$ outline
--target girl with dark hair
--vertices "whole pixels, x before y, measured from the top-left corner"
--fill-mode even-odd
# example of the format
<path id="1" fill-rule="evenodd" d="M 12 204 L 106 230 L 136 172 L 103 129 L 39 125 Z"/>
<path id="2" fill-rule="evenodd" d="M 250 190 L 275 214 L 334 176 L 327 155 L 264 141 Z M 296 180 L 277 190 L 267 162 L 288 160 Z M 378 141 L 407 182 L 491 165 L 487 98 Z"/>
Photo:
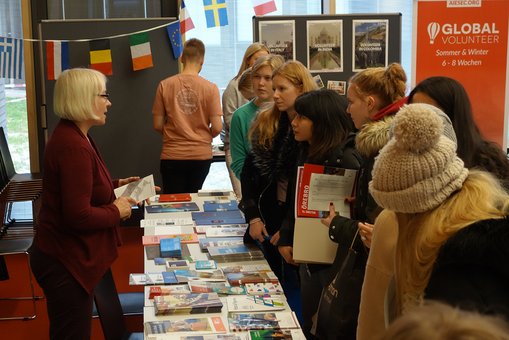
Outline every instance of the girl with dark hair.
<path id="1" fill-rule="evenodd" d="M 296 99 L 294 108 L 297 113 L 291 124 L 295 139 L 299 144 L 300 148 L 297 160 L 298 165 L 309 163 L 341 168 L 358 169 L 361 163 L 361 159 L 355 148 L 355 128 L 351 119 L 346 112 L 347 105 L 346 100 L 333 90 L 321 90 L 306 93 L 301 95 Z M 310 331 L 312 324 L 312 317 L 316 313 L 322 290 L 330 281 L 330 265 L 306 264 L 299 264 L 302 312 L 303 322 L 302 327 L 307 337 L 311 338 Z M 293 250 L 294 215 L 292 208 L 281 228 L 278 248 L 281 254 L 288 263 L 295 264 L 292 257 Z M 290 197 L 294 200 L 296 186 L 289 186 Z"/>
<path id="2" fill-rule="evenodd" d="M 428 78 L 419 83 L 409 94 L 409 103 L 424 103 L 432 105 L 439 108 L 447 114 L 451 120 L 457 137 L 458 151 L 457 149 L 458 156 L 464 161 L 466 168 L 479 168 L 488 171 L 500 179 L 505 187 L 509 189 L 509 161 L 506 155 L 498 145 L 483 138 L 474 120 L 470 100 L 465 88 L 456 79 L 440 76 Z"/>

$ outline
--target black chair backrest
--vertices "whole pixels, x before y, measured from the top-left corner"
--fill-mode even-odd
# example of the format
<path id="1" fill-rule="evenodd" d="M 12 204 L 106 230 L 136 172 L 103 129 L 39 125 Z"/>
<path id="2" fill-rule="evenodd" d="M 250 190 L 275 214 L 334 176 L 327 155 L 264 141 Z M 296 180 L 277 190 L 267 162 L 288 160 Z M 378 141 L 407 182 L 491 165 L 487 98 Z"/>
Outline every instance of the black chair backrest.
<path id="1" fill-rule="evenodd" d="M 2 173 L 6 176 L 8 180 L 12 179 L 16 173 L 6 137 L 3 127 L 0 127 L 0 155 L 2 160 L 1 165 L 3 166 Z"/>
<path id="2" fill-rule="evenodd" d="M 95 293 L 95 300 L 98 316 L 99 316 L 104 336 L 106 340 L 113 340 L 126 339 L 129 335 L 123 314 L 121 305 L 111 270 L 108 270 L 96 288 Z"/>

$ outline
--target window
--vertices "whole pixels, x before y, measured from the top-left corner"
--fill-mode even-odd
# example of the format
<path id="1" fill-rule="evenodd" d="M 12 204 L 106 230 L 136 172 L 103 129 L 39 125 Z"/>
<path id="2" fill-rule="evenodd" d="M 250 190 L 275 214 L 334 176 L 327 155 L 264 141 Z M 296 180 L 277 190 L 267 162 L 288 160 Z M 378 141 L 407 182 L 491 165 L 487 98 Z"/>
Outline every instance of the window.
<path id="1" fill-rule="evenodd" d="M 206 53 L 204 66 L 201 75 L 216 84 L 222 91 L 238 71 L 246 48 L 252 43 L 253 35 L 252 18 L 254 14 L 252 2 L 244 0 L 235 0 L 227 1 L 229 22 L 227 26 L 211 28 L 206 27 L 203 0 L 185 0 L 186 7 L 195 25 L 195 29 L 188 31 L 185 38 L 198 38 L 206 44 Z M 267 15 L 292 15 L 321 14 L 321 0 L 296 1 L 292 0 L 276 0 L 277 11 Z"/>

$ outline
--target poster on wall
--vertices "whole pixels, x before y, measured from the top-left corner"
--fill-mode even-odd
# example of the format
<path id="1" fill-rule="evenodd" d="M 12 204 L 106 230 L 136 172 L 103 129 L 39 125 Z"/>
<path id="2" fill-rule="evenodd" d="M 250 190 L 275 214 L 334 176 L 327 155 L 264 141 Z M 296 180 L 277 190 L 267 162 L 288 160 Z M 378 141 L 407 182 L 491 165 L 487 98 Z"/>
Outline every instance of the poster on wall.
<path id="1" fill-rule="evenodd" d="M 471 100 L 474 118 L 484 136 L 505 148 L 507 147 L 507 129 L 508 93 L 507 83 L 508 55 L 508 34 L 509 0 L 418 0 L 414 25 L 414 55 L 413 80 L 417 83 L 431 76 L 446 76 L 459 81 L 465 88 Z"/>
<path id="2" fill-rule="evenodd" d="M 343 72 L 343 35 L 342 20 L 320 20 L 315 21 L 309 20 L 307 23 L 307 67 L 312 72 Z"/>
<path id="3" fill-rule="evenodd" d="M 280 55 L 284 57 L 285 61 L 290 60 L 295 60 L 295 20 L 285 20 L 283 21 L 263 21 L 259 23 L 259 41 L 268 47 L 270 53 Z"/>
<path id="4" fill-rule="evenodd" d="M 389 24 L 388 20 L 353 20 L 352 24 L 353 40 L 353 44 L 352 49 L 353 53 L 352 58 L 353 64 L 352 68 L 354 72 L 358 72 L 368 68 L 379 67 L 386 67 L 388 64 L 388 34 Z"/>

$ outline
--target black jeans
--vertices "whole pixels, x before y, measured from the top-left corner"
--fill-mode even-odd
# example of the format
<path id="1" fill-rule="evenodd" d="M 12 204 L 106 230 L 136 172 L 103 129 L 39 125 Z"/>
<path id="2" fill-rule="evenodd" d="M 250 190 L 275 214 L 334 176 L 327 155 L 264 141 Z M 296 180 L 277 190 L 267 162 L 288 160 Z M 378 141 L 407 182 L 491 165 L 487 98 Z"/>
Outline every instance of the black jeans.
<path id="1" fill-rule="evenodd" d="M 202 186 L 208 174 L 212 160 L 160 160 L 160 170 L 163 182 L 163 194 L 186 193 L 195 193 L 202 188 Z"/>
<path id="2" fill-rule="evenodd" d="M 50 325 L 50 339 L 78 339 L 89 340 L 91 335 L 92 310 L 93 302 L 93 293 L 89 293 L 81 286 L 61 263 L 52 257 L 47 255 L 39 250 L 33 245 L 30 249 L 30 261 L 33 273 L 37 281 L 43 290 L 46 298 L 47 308 Z"/>

